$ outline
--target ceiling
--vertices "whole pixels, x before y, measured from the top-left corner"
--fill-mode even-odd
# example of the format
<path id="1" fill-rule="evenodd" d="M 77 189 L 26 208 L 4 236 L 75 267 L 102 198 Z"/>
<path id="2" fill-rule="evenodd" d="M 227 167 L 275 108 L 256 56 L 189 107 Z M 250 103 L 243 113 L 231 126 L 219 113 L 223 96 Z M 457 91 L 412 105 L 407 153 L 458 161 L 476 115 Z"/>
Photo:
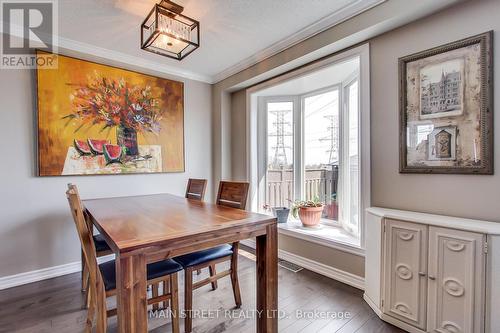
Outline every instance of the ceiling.
<path id="1" fill-rule="evenodd" d="M 63 0 L 59 2 L 59 29 L 60 45 L 79 45 L 88 50 L 92 46 L 96 46 L 101 54 L 106 50 L 129 62 L 145 62 L 153 63 L 164 72 L 169 72 L 209 82 L 214 82 L 231 75 L 298 42 L 381 2 L 381 0 L 201 0 L 177 0 L 176 2 L 185 7 L 184 14 L 200 21 L 201 31 L 201 47 L 181 61 L 149 53 L 140 49 L 140 24 L 156 2 L 152 0 Z"/>

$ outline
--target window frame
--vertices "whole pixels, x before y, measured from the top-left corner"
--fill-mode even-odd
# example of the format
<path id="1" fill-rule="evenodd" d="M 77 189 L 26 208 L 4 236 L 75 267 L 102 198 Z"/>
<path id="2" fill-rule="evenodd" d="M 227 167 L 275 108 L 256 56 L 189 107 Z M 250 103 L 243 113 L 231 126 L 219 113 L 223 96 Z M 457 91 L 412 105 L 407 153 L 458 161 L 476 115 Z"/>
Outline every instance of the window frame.
<path id="1" fill-rule="evenodd" d="M 358 163 L 361 166 L 361 112 L 360 103 L 361 99 L 360 80 L 360 74 L 359 70 L 342 82 L 342 110 L 340 120 L 341 136 L 346 144 L 340 146 L 341 156 L 343 162 L 343 166 L 339 168 L 340 189 L 338 195 L 345 195 L 350 197 L 352 188 L 349 184 L 350 153 L 349 151 L 350 129 L 349 88 L 356 82 L 358 82 L 358 116 L 357 139 Z M 351 213 L 350 201 L 340 200 L 341 206 L 339 210 L 340 218 L 340 223 L 345 230 L 355 236 L 360 237 L 361 225 L 362 221 L 361 216 L 362 197 L 361 196 L 361 168 L 359 169 L 357 182 L 358 198 L 358 222 L 353 228 L 353 224 L 349 222 Z M 347 147 L 347 152 L 343 150 Z"/>
<path id="2" fill-rule="evenodd" d="M 296 141 L 300 141 L 300 149 L 301 154 L 299 157 L 300 161 L 296 161 L 299 171 L 300 192 L 297 193 L 302 197 L 305 197 L 305 182 L 306 178 L 305 171 L 305 153 L 304 149 L 305 143 L 305 118 L 304 114 L 305 108 L 305 100 L 306 98 L 337 90 L 338 91 L 339 115 L 339 122 L 341 122 L 342 114 L 342 83 L 339 83 L 332 85 L 299 95 L 300 101 L 300 108 L 299 112 L 300 124 L 297 125 L 300 129 L 300 138 Z M 321 224 L 333 226 L 342 227 L 340 219 L 335 220 L 321 219 Z M 341 137 L 341 133 L 339 133 L 339 138 Z M 337 193 L 339 192 L 339 188 L 337 188 Z M 340 157 L 340 150 L 339 155 Z"/>

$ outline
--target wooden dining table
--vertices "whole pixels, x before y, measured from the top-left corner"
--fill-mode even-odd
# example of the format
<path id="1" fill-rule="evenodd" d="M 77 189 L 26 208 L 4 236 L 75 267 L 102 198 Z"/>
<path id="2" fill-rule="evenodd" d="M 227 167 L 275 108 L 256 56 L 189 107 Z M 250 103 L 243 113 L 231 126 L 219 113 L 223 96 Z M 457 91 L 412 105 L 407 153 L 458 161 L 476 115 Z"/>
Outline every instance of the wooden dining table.
<path id="1" fill-rule="evenodd" d="M 256 296 L 257 332 L 277 333 L 277 226 L 276 218 L 270 216 L 193 200 L 169 194 L 150 195 L 83 200 L 83 204 L 95 226 L 104 237 L 116 256 L 117 299 L 118 331 L 122 333 L 147 333 L 147 289 L 146 264 L 209 248 L 250 238 L 256 237 Z"/>

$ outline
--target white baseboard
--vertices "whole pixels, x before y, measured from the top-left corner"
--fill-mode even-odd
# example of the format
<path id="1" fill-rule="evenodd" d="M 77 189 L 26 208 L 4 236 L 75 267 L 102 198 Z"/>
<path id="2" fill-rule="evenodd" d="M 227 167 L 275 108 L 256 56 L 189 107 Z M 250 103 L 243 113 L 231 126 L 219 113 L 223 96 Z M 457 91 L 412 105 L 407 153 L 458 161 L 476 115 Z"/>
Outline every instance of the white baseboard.
<path id="1" fill-rule="evenodd" d="M 363 295 L 363 298 L 366 302 L 379 317 L 383 316 L 381 311 L 375 303 L 375 302 L 372 301 L 368 295 L 367 297 L 366 291 Z"/>
<path id="2" fill-rule="evenodd" d="M 57 277 L 81 271 L 81 261 L 70 263 L 51 267 L 17 274 L 8 276 L 0 277 L 0 290 L 2 290 L 22 285 L 40 281 Z M 114 255 L 109 255 L 98 258 L 98 262 L 101 263 L 109 260 L 114 258 Z"/>
<path id="3" fill-rule="evenodd" d="M 78 272 L 81 270 L 81 266 L 80 262 L 75 262 L 51 267 L 17 274 L 3 277 L 0 278 L 0 290 L 6 289 L 30 283 L 52 278 L 72 273 Z"/>
<path id="4" fill-rule="evenodd" d="M 278 258 L 291 262 L 307 269 L 314 272 L 349 285 L 359 289 L 364 290 L 364 278 L 353 274 L 318 262 L 280 249 L 278 251 Z M 245 240 L 240 242 L 241 243 L 252 248 L 256 248 L 256 244 L 254 240 Z"/>

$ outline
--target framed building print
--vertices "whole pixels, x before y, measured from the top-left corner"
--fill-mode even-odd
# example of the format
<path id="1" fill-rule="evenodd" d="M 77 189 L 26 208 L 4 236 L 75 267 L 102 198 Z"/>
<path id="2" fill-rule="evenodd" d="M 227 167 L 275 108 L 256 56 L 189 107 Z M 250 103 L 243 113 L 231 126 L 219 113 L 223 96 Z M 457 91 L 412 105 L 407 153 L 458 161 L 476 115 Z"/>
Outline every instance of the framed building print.
<path id="1" fill-rule="evenodd" d="M 400 109 L 400 173 L 406 173 L 493 174 L 493 76 L 492 31 L 407 56 L 399 59 Z"/>
<path id="2" fill-rule="evenodd" d="M 58 55 L 58 65 L 57 69 L 37 67 L 38 175 L 43 176 L 115 174 L 184 172 L 184 87 L 183 83 L 62 55 Z"/>

